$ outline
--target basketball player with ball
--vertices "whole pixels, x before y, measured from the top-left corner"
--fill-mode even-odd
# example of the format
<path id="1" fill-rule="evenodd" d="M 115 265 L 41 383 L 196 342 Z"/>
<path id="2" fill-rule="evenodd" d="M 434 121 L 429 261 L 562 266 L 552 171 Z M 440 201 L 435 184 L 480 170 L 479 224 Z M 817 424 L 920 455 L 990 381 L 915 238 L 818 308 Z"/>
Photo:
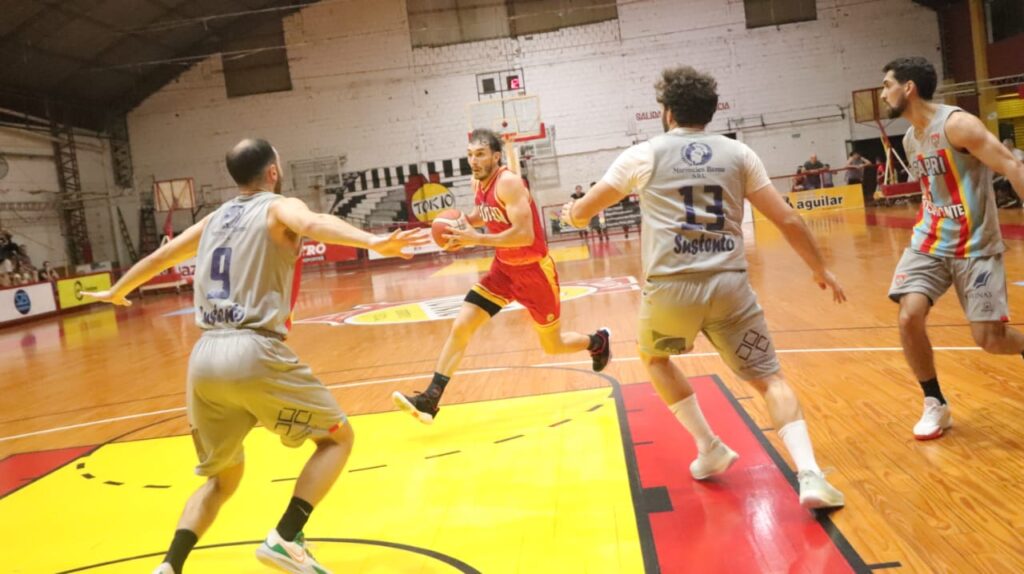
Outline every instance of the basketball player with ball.
<path id="1" fill-rule="evenodd" d="M 476 208 L 468 215 L 447 209 L 433 227 L 434 239 L 448 252 L 467 246 L 478 245 L 496 248 L 490 271 L 467 294 L 437 362 L 432 382 L 425 391 L 408 396 L 398 392 L 392 393 L 396 405 L 425 424 L 431 424 L 439 411 L 438 404 L 447 384 L 457 368 L 474 333 L 505 306 L 516 300 L 528 310 L 544 351 L 550 354 L 571 353 L 586 350 L 591 353 L 593 370 L 600 373 L 610 360 L 610 331 L 602 327 L 591 335 L 561 331 L 559 288 L 556 267 L 549 253 L 538 209 L 521 177 L 501 164 L 503 143 L 497 132 L 479 128 L 469 135 L 468 160 L 473 173 Z M 477 231 L 475 227 L 487 227 L 486 235 Z"/>

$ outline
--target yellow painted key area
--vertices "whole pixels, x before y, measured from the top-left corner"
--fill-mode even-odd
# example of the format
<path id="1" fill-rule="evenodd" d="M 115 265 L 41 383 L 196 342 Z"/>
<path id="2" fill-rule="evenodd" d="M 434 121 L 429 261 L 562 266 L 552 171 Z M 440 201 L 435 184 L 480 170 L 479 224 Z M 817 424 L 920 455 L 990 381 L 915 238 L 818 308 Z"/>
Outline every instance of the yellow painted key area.
<path id="1" fill-rule="evenodd" d="M 608 388 L 445 406 L 435 425 L 425 426 L 398 412 L 353 416 L 356 447 L 338 483 L 316 510 L 305 530 L 308 538 L 344 540 L 313 542 L 314 555 L 334 572 L 428 573 L 459 572 L 641 572 L 642 561 L 618 417 Z M 19 551 L 4 553 L 4 573 L 59 572 L 130 558 L 138 558 L 81 571 L 107 574 L 149 572 L 163 553 L 186 498 L 203 480 L 187 472 L 195 458 L 190 436 L 113 443 L 64 467 L 0 501 L 0 515 L 19 518 L 0 522 L 0 537 L 19 541 Z M 282 447 L 274 434 L 257 427 L 246 440 L 246 474 L 236 495 L 228 502 L 187 563 L 188 574 L 269 572 L 253 555 L 256 546 L 275 525 L 290 496 L 294 480 L 313 445 L 293 450 Z"/>

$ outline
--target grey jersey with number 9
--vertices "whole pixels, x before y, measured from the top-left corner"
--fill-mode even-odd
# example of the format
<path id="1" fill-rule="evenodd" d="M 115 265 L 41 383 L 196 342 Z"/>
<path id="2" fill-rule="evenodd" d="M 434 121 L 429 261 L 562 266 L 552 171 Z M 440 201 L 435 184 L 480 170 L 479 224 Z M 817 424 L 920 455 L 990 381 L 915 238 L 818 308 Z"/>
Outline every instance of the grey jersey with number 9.
<path id="1" fill-rule="evenodd" d="M 741 229 L 746 195 L 771 183 L 763 166 L 752 150 L 742 143 L 723 136 L 682 129 L 675 129 L 627 150 L 612 167 L 604 179 L 625 194 L 634 186 L 639 189 L 642 217 L 642 251 L 645 271 L 648 278 L 690 273 L 745 270 L 747 266 Z"/>
<path id="2" fill-rule="evenodd" d="M 249 196 L 239 196 L 225 203 L 212 214 L 202 235 L 197 252 L 194 285 L 194 300 L 197 326 L 203 330 L 247 328 L 287 335 L 291 306 L 294 273 L 298 252 L 275 244 L 268 232 L 268 208 L 282 196 L 269 192 L 262 192 Z"/>

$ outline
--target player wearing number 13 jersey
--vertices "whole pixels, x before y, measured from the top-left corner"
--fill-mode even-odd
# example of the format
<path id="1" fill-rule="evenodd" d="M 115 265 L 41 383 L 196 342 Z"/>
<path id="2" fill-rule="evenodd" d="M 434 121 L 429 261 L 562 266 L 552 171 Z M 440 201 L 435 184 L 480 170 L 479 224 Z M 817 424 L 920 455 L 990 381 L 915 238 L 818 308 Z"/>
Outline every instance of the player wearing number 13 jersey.
<path id="1" fill-rule="evenodd" d="M 312 213 L 301 200 L 281 197 L 282 172 L 276 150 L 266 140 L 243 140 L 226 155 L 227 168 L 239 187 L 240 194 L 130 269 L 111 290 L 92 294 L 96 299 L 127 305 L 126 295 L 157 273 L 195 255 L 196 259 L 195 295 L 196 323 L 205 332 L 196 344 L 189 359 L 187 409 L 199 462 L 195 472 L 209 479 L 188 501 L 168 552 L 154 574 L 181 574 L 185 559 L 240 482 L 243 466 L 243 440 L 257 422 L 278 435 L 286 446 L 296 447 L 311 439 L 317 447 L 296 482 L 293 495 L 282 518 L 256 552 L 262 562 L 288 572 L 322 574 L 327 572 L 306 549 L 302 530 L 315 505 L 323 498 L 341 471 L 353 444 L 353 433 L 334 397 L 285 344 L 293 299 L 293 278 L 302 238 L 374 249 L 386 255 L 399 255 L 403 246 L 421 244 L 430 240 L 420 232 L 398 232 L 386 237 L 373 236 L 329 215 Z"/>
<path id="2" fill-rule="evenodd" d="M 837 303 L 845 299 L 841 288 L 828 270 L 816 244 L 799 214 L 791 209 L 771 183 L 759 158 L 745 144 L 704 131 L 718 105 L 716 80 L 689 67 L 665 70 L 655 89 L 663 110 L 664 134 L 625 150 L 604 176 L 584 197 L 563 208 L 563 220 L 579 228 L 593 215 L 636 190 L 640 198 L 642 221 L 642 256 L 646 278 L 641 301 L 638 338 L 642 360 L 659 395 L 695 439 L 698 455 L 689 468 L 698 481 L 726 471 L 739 457 L 713 433 L 702 414 L 690 383 L 669 356 L 692 351 L 697 334 L 702 332 L 730 368 L 764 395 L 771 417 L 799 472 L 801 505 L 810 508 L 830 508 L 844 505 L 843 495 L 826 481 L 818 467 L 798 399 L 783 378 L 764 316 L 748 280 L 742 229 L 744 200 L 748 200 L 775 224 L 812 270 L 819 286 L 831 288 Z"/>

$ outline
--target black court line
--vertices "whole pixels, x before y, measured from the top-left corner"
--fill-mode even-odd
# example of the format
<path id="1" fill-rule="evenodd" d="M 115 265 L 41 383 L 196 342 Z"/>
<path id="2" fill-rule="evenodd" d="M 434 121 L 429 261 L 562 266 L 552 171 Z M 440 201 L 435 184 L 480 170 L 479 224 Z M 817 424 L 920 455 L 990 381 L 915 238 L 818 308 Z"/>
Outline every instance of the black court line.
<path id="1" fill-rule="evenodd" d="M 429 455 L 423 458 L 428 459 L 438 458 L 441 457 L 456 454 L 461 452 L 461 450 L 455 450 L 447 452 L 446 452 L 434 455 Z"/>
<path id="2" fill-rule="evenodd" d="M 604 405 L 602 404 L 598 404 L 588 409 L 587 408 L 587 412 L 593 412 L 599 409 Z"/>
<path id="3" fill-rule="evenodd" d="M 31 479 L 19 486 L 0 496 L 1 500 L 44 478 L 69 465 L 87 458 L 101 448 L 118 440 L 134 433 L 178 418 L 185 415 L 185 412 L 179 415 L 144 425 L 140 427 L 124 433 L 99 444 L 79 456 L 69 460 L 63 464 L 56 467 L 45 473 Z M 84 463 L 79 462 L 80 466 L 76 466 L 76 468 L 84 468 Z M 87 476 L 83 474 L 84 478 L 95 478 L 91 475 Z"/>
<path id="4" fill-rule="evenodd" d="M 292 478 L 284 478 L 272 479 L 271 482 L 273 483 L 284 482 L 288 482 L 297 480 L 297 476 Z"/>
<path id="5" fill-rule="evenodd" d="M 754 398 L 751 396 L 744 396 L 742 397 L 736 397 L 736 400 L 749 400 Z"/>
<path id="6" fill-rule="evenodd" d="M 120 486 L 124 485 L 124 483 L 110 480 L 106 480 L 103 484 L 115 486 Z"/>
<path id="7" fill-rule="evenodd" d="M 136 432 L 185 416 L 185 412 L 153 423 L 147 424 L 112 438 L 59 467 L 54 469 L 51 473 L 63 467 L 76 461 L 85 459 L 102 447 L 115 442 Z M 565 391 L 553 391 L 519 397 L 474 401 L 459 404 L 470 404 L 500 401 L 553 394 L 562 394 L 593 391 L 598 387 L 583 389 L 577 389 Z M 557 367 L 531 367 L 513 366 L 508 369 L 519 368 L 546 369 L 565 370 L 589 374 L 597 374 L 590 371 L 584 371 L 580 369 Z M 188 435 L 168 435 L 124 442 L 138 442 L 178 437 Z M 46 476 L 42 475 L 33 479 L 24 479 L 29 481 L 3 496 L 10 495 L 31 483 Z M 497 444 L 525 436 L 518 435 L 493 442 Z M 388 465 L 381 465 L 364 469 L 353 469 L 348 472 L 354 472 L 385 467 Z M 429 459 L 456 453 L 461 451 L 456 451 L 425 457 Z M 171 488 L 171 485 L 154 485 L 152 486 L 143 486 L 143 488 Z M 83 478 L 90 479 L 96 478 L 91 474 L 86 472 L 80 474 Z M 603 405 L 599 404 L 586 410 L 588 412 L 594 412 Z M 76 465 L 76 469 L 81 470 L 87 466 L 84 462 L 80 462 Z M 567 419 L 548 426 L 555 427 L 571 420 Z M 278 479 L 271 482 L 295 480 L 297 479 Z M 614 397 L 614 390 L 609 394 L 609 398 Z M 368 412 L 363 414 L 378 414 Z M 384 412 L 395 412 L 393 411 L 380 411 Z M 45 451 L 32 451 L 36 452 L 47 452 Z"/>
<path id="8" fill-rule="evenodd" d="M 638 446 L 654 444 L 654 441 L 641 441 L 639 442 L 634 442 L 633 444 L 634 446 Z"/>
<path id="9" fill-rule="evenodd" d="M 524 437 L 526 435 L 520 434 L 494 441 L 494 444 L 499 444 L 510 441 L 516 439 Z"/>
<path id="10" fill-rule="evenodd" d="M 887 562 L 885 563 L 870 564 L 866 567 L 873 571 L 876 570 L 884 569 L 899 568 L 903 565 L 899 562 Z"/>
<path id="11" fill-rule="evenodd" d="M 349 470 L 350 473 L 365 471 L 383 468 L 385 468 L 388 466 L 385 464 L 378 465 L 367 467 L 363 467 Z"/>
<path id="12" fill-rule="evenodd" d="M 82 454 L 47 472 L 28 481 L 0 497 L 1 500 L 40 480 L 69 465 L 87 458 L 101 448 L 125 437 L 145 429 L 185 416 L 185 413 L 147 424 L 114 437 L 103 442 Z M 85 462 L 78 462 L 75 469 L 81 469 L 85 467 Z M 88 479 L 96 478 L 88 473 L 84 473 L 81 476 Z"/>
<path id="13" fill-rule="evenodd" d="M 642 494 L 643 503 L 645 511 L 649 514 L 673 511 L 673 506 L 666 486 L 658 486 L 654 487 L 644 488 Z"/>
<path id="14" fill-rule="evenodd" d="M 731 405 L 767 453 L 794 490 L 799 494 L 799 486 L 796 475 L 741 405 L 718 375 L 713 374 L 708 376 L 715 382 L 721 392 L 729 401 Z M 869 574 L 871 571 L 863 559 L 852 545 L 833 523 L 828 513 L 824 512 L 815 512 L 814 517 L 846 560 L 856 574 Z"/>
<path id="15" fill-rule="evenodd" d="M 562 420 L 549 425 L 550 429 L 564 424 L 571 421 L 573 419 L 564 419 Z"/>
<path id="16" fill-rule="evenodd" d="M 337 543 L 376 546 L 400 550 L 428 557 L 450 566 L 463 574 L 482 574 L 481 571 L 460 560 L 433 550 L 393 542 L 362 539 L 338 538 L 306 538 L 307 541 L 322 543 Z M 165 551 L 160 551 L 123 558 L 62 571 L 56 574 L 69 574 L 91 570 L 121 563 L 156 557 L 161 557 L 165 555 Z M 197 546 L 192 551 L 198 551 L 226 547 L 254 545 L 262 544 L 264 540 L 252 540 Z"/>
<path id="17" fill-rule="evenodd" d="M 594 373 L 609 382 L 612 387 L 611 395 L 615 401 L 616 412 L 619 422 L 620 434 L 633 506 L 644 567 L 644 571 L 648 574 L 661 574 L 649 513 L 645 506 L 644 490 L 640 476 L 635 448 L 632 442 L 632 436 L 624 400 L 619 381 L 610 375 L 599 373 Z"/>
<path id="18" fill-rule="evenodd" d="M 171 487 L 171 485 L 144 485 L 143 488 L 154 489 L 167 489 Z"/>

